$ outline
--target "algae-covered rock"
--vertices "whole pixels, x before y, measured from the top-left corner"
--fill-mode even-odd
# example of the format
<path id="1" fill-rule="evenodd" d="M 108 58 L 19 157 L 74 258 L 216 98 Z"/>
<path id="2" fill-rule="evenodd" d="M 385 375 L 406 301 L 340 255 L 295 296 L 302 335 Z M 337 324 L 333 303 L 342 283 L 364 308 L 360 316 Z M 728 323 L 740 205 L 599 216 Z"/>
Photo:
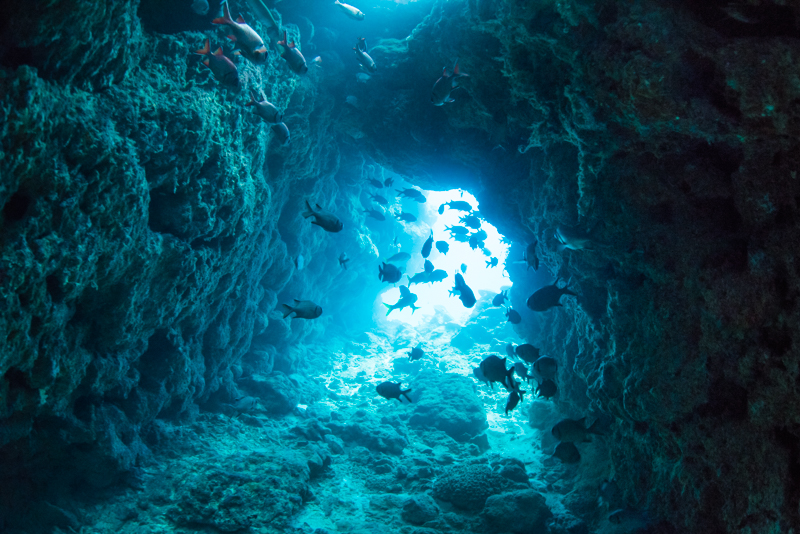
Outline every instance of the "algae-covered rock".
<path id="1" fill-rule="evenodd" d="M 428 427 L 441 430 L 457 441 L 465 442 L 481 433 L 488 425 L 484 409 L 476 394 L 473 382 L 469 379 L 460 375 L 425 372 L 420 374 L 414 382 L 413 394 L 415 399 L 413 413 L 409 420 L 409 424 L 416 427 Z"/>
<path id="2" fill-rule="evenodd" d="M 405 500 L 402 506 L 402 511 L 401 515 L 404 521 L 418 526 L 433 520 L 439 515 L 439 509 L 434 500 L 427 494 L 415 495 Z"/>
<path id="3" fill-rule="evenodd" d="M 546 521 L 552 517 L 552 513 L 546 503 L 544 496 L 533 490 L 520 490 L 487 497 L 483 512 L 483 516 L 490 532 L 503 533 L 524 534 L 545 528 Z"/>
<path id="4" fill-rule="evenodd" d="M 489 466 L 483 463 L 470 463 L 453 466 L 435 480 L 432 495 L 437 499 L 448 502 L 461 509 L 475 511 L 483 509 L 486 500 L 493 495 L 498 494 L 513 485 L 508 480 L 494 472 Z"/>

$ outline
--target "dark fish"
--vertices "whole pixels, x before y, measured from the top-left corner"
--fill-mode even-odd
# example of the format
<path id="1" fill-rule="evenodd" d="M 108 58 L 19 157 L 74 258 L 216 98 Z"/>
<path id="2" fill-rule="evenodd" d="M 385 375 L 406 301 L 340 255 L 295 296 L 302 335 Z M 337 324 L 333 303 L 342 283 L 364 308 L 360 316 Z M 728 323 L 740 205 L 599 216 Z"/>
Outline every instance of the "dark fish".
<path id="1" fill-rule="evenodd" d="M 468 227 L 476 230 L 480 229 L 481 225 L 481 221 L 476 216 L 472 215 L 465 215 L 460 218 L 461 223 Z"/>
<path id="2" fill-rule="evenodd" d="M 367 217 L 371 217 L 377 220 L 381 221 L 385 221 L 385 216 L 380 212 L 374 209 L 367 209 L 369 210 L 365 210 L 362 212 L 367 214 Z"/>
<path id="3" fill-rule="evenodd" d="M 511 308 L 507 308 L 506 313 L 507 321 L 513 324 L 521 324 L 521 317 L 519 313 Z"/>
<path id="4" fill-rule="evenodd" d="M 375 187 L 379 189 L 384 187 L 384 184 L 378 180 L 371 178 L 370 177 L 367 181 L 374 187 Z"/>
<path id="5" fill-rule="evenodd" d="M 233 62 L 224 55 L 221 47 L 212 53 L 210 50 L 210 40 L 206 38 L 203 48 L 194 52 L 196 54 L 206 56 L 201 62 L 211 70 L 214 76 L 217 81 L 233 88 L 238 88 L 239 84 L 238 71 Z"/>
<path id="6" fill-rule="evenodd" d="M 390 177 L 391 178 L 386 178 L 384 182 L 384 186 L 389 187 L 391 187 L 393 183 L 394 179 Z"/>
<path id="7" fill-rule="evenodd" d="M 401 212 L 398 216 L 397 214 L 397 219 L 402 221 L 409 222 L 415 222 L 417 219 L 414 215 L 406 212 Z"/>
<path id="8" fill-rule="evenodd" d="M 402 190 L 395 190 L 399 193 L 398 196 L 403 197 L 414 199 L 422 198 L 423 200 L 425 197 L 419 190 L 411 188 L 407 188 Z"/>
<path id="9" fill-rule="evenodd" d="M 576 464 L 580 462 L 581 456 L 575 444 L 571 442 L 561 442 L 556 447 L 553 456 L 557 458 L 566 464 Z"/>
<path id="10" fill-rule="evenodd" d="M 423 258 L 428 258 L 431 252 L 433 244 L 433 239 L 432 230 L 430 236 L 427 240 L 426 240 L 422 248 L 422 249 L 421 253 Z"/>
<path id="11" fill-rule="evenodd" d="M 400 396 L 405 396 L 408 401 L 412 402 L 408 394 L 411 390 L 410 388 L 406 390 L 401 390 L 400 383 L 394 383 L 387 381 L 378 385 L 376 388 L 377 393 L 388 400 L 395 399 L 402 403 Z"/>
<path id="12" fill-rule="evenodd" d="M 451 238 L 458 242 L 467 242 L 470 238 L 466 235 L 457 234 L 455 235 L 451 235 Z"/>
<path id="13" fill-rule="evenodd" d="M 429 281 L 429 274 L 423 271 L 414 275 L 413 277 L 407 275 L 409 282 L 408 281 L 409 288 L 413 284 L 419 284 L 424 283 Z"/>
<path id="14" fill-rule="evenodd" d="M 514 349 L 514 345 L 510 343 L 509 342 L 506 346 L 506 352 L 509 358 L 515 358 L 516 354 Z"/>
<path id="15" fill-rule="evenodd" d="M 350 260 L 350 259 L 346 257 L 346 253 L 342 252 L 339 257 L 338 260 L 340 266 L 346 270 L 347 268 L 347 264 Z"/>
<path id="16" fill-rule="evenodd" d="M 294 307 L 283 303 L 283 318 L 287 317 L 293 313 L 295 313 L 294 318 L 313 319 L 318 318 L 322 313 L 322 308 L 313 302 L 311 301 L 302 301 L 294 298 Z"/>
<path id="17" fill-rule="evenodd" d="M 477 380 L 478 379 L 481 382 L 486 383 L 484 384 L 489 385 L 488 379 L 487 379 L 483 373 L 483 372 L 480 367 L 474 367 L 473 370 L 473 374 Z"/>
<path id="18" fill-rule="evenodd" d="M 531 295 L 527 301 L 527 307 L 534 311 L 542 312 L 555 307 L 562 306 L 559 300 L 562 295 L 569 295 L 577 297 L 578 295 L 565 287 L 560 289 L 557 285 L 560 279 L 558 277 L 554 284 L 542 287 Z"/>
<path id="19" fill-rule="evenodd" d="M 468 243 L 470 247 L 474 250 L 482 247 L 483 245 L 483 241 L 480 241 L 478 236 L 475 234 L 468 236 Z"/>
<path id="20" fill-rule="evenodd" d="M 307 211 L 301 215 L 305 218 L 314 217 L 314 221 L 311 222 L 329 232 L 336 233 L 343 229 L 343 223 L 333 214 L 323 209 L 316 203 L 316 212 L 311 206 L 307 199 L 306 202 Z"/>
<path id="21" fill-rule="evenodd" d="M 302 53 L 297 48 L 294 42 L 287 42 L 287 32 L 284 30 L 283 40 L 278 42 L 279 46 L 283 47 L 281 55 L 286 61 L 290 69 L 297 74 L 304 74 L 308 72 L 308 67 Z"/>
<path id="22" fill-rule="evenodd" d="M 424 264 L 424 271 L 426 274 L 430 274 L 434 271 L 434 267 L 430 260 L 426 260 Z"/>
<path id="23" fill-rule="evenodd" d="M 383 263 L 379 268 L 379 280 L 390 283 L 395 283 L 399 281 L 402 277 L 402 273 L 400 269 L 394 265 L 390 263 Z"/>
<path id="24" fill-rule="evenodd" d="M 461 226 L 450 226 L 446 227 L 447 232 L 448 231 L 453 235 L 465 235 L 469 234 L 469 230 L 465 227 Z"/>
<path id="25" fill-rule="evenodd" d="M 435 106 L 440 106 L 446 103 L 454 102 L 454 99 L 450 96 L 452 91 L 458 87 L 458 80 L 462 77 L 469 76 L 459 71 L 458 60 L 456 60 L 453 70 L 453 74 L 449 75 L 445 66 L 442 76 L 435 83 L 432 90 L 431 101 Z"/>
<path id="26" fill-rule="evenodd" d="M 513 410 L 522 399 L 524 391 L 518 389 L 514 389 L 508 396 L 505 408 L 505 415 L 508 415 L 508 412 Z"/>
<path id="27" fill-rule="evenodd" d="M 439 214 L 443 214 L 445 207 L 452 209 L 469 212 L 472 211 L 472 207 L 468 202 L 464 201 L 450 201 L 443 204 L 439 208 Z"/>
<path id="28" fill-rule="evenodd" d="M 532 266 L 536 272 L 539 266 L 539 260 L 536 251 L 537 241 L 535 240 L 528 245 L 524 254 L 523 258 L 527 265 L 526 271 Z"/>
<path id="29" fill-rule="evenodd" d="M 476 302 L 476 298 L 473 291 L 465 282 L 463 276 L 459 273 L 455 273 L 455 284 L 453 289 L 450 293 L 451 295 L 458 293 L 460 299 L 465 307 L 472 308 Z"/>
<path id="30" fill-rule="evenodd" d="M 386 262 L 391 263 L 398 263 L 408 261 L 411 257 L 409 253 L 403 252 L 398 252 L 386 260 Z"/>
<path id="31" fill-rule="evenodd" d="M 539 358 L 540 353 L 540 349 L 537 348 L 530 344 L 526 343 L 516 347 L 515 351 L 518 357 L 527 363 L 532 364 Z"/>
<path id="32" fill-rule="evenodd" d="M 585 417 L 578 420 L 568 419 L 564 419 L 560 421 L 552 428 L 551 432 L 554 437 L 560 441 L 565 442 L 586 442 L 591 441 L 587 438 L 589 434 L 602 434 L 595 428 L 599 421 L 595 421 L 589 428 L 585 428 Z"/>
<path id="33" fill-rule="evenodd" d="M 507 291 L 501 291 L 503 292 L 499 293 L 493 298 L 492 303 L 493 306 L 502 306 L 507 298 Z"/>
<path id="34" fill-rule="evenodd" d="M 425 353 L 424 352 L 421 348 L 421 345 L 417 345 L 419 346 L 413 348 L 408 354 L 409 356 L 409 360 L 413 362 L 413 361 L 418 360 L 424 357 Z"/>
<path id="35" fill-rule="evenodd" d="M 431 283 L 438 282 L 442 281 L 448 277 L 448 273 L 441 269 L 435 269 L 428 277 L 427 283 Z"/>
<path id="36" fill-rule="evenodd" d="M 555 379 L 557 374 L 558 367 L 557 362 L 554 358 L 546 356 L 542 356 L 533 363 L 533 367 L 542 379 Z"/>
<path id="37" fill-rule="evenodd" d="M 521 379 L 529 380 L 531 377 L 528 376 L 528 370 L 522 362 L 515 362 L 514 365 L 515 372 Z"/>
<path id="38" fill-rule="evenodd" d="M 385 198 L 379 195 L 370 195 L 371 198 L 380 204 L 385 206 L 388 205 L 388 200 Z"/>
<path id="39" fill-rule="evenodd" d="M 396 303 L 391 305 L 384 303 L 388 310 L 386 314 L 387 316 L 396 309 L 401 310 L 407 307 L 411 307 L 412 313 L 419 308 L 414 305 L 418 298 L 416 294 L 411 293 L 409 288 L 406 286 L 399 286 L 401 296 Z"/>
<path id="40" fill-rule="evenodd" d="M 555 382 L 551 379 L 547 379 L 542 382 L 538 387 L 537 391 L 538 397 L 543 397 L 548 400 L 556 395 L 558 388 Z"/>
<path id="41" fill-rule="evenodd" d="M 435 246 L 438 251 L 443 254 L 446 255 L 449 250 L 449 244 L 445 241 L 436 241 Z"/>
<path id="42" fill-rule="evenodd" d="M 491 260 L 492 261 L 486 261 L 486 264 L 487 268 L 492 268 L 497 266 L 498 264 L 498 260 L 496 257 L 492 257 Z"/>
<path id="43" fill-rule="evenodd" d="M 245 104 L 245 106 L 253 106 L 255 114 L 259 116 L 261 119 L 270 124 L 276 124 L 282 122 L 283 114 L 271 103 L 260 98 L 255 92 L 251 90 L 251 101 Z"/>
<path id="44" fill-rule="evenodd" d="M 506 358 L 500 358 L 495 355 L 490 355 L 481 362 L 480 369 L 493 390 L 493 382 L 500 382 L 507 390 L 511 391 L 514 387 L 514 379 L 513 381 L 514 368 L 506 369 Z"/>

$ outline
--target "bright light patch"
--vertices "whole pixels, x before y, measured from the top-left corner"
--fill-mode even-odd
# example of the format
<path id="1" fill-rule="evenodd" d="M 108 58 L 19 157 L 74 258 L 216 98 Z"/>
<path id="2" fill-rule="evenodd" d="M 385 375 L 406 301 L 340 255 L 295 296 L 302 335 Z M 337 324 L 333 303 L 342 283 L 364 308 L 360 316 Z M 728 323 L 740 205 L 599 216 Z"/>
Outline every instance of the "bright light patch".
<path id="1" fill-rule="evenodd" d="M 386 319 L 392 321 L 398 321 L 414 326 L 432 320 L 436 314 L 445 315 L 444 318 L 463 325 L 475 308 L 466 308 L 456 295 L 450 296 L 449 292 L 453 288 L 455 272 L 461 272 L 461 264 L 467 265 L 466 272 L 461 274 L 479 301 L 481 290 L 497 294 L 503 286 L 510 286 L 510 280 L 503 270 L 508 248 L 495 228 L 482 219 L 480 229 L 487 233 L 484 246 L 489 255 L 480 248 L 472 249 L 468 243 L 456 241 L 445 228 L 449 226 L 465 226 L 459 219 L 469 213 L 445 208 L 443 215 L 438 213 L 439 206 L 452 200 L 462 200 L 470 203 L 475 211 L 480 211 L 476 200 L 470 193 L 455 190 L 442 192 L 422 191 L 428 201 L 420 205 L 419 222 L 408 224 L 415 237 L 413 247 L 401 250 L 412 255 L 403 269 L 404 276 L 399 284 L 408 285 L 408 277 L 423 271 L 425 259 L 420 255 L 423 245 L 433 229 L 434 246 L 428 259 L 433 263 L 435 269 L 442 269 L 448 273 L 447 278 L 440 282 L 410 285 L 411 292 L 417 295 L 418 299 L 415 304 L 418 308 L 413 314 L 410 308 L 392 311 Z M 381 293 L 379 299 L 386 304 L 395 304 L 400 298 L 400 289 L 395 287 Z M 447 241 L 449 250 L 445 255 L 438 251 L 435 245 L 435 241 Z M 393 255 L 397 250 L 384 253 L 383 258 Z M 490 266 L 493 257 L 498 259 L 495 267 Z"/>

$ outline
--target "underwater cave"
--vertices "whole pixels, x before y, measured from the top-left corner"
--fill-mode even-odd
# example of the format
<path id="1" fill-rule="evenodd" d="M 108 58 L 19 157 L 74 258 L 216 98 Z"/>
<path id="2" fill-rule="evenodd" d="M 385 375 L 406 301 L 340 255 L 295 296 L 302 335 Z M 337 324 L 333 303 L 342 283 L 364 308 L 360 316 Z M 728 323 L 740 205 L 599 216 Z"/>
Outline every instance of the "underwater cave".
<path id="1" fill-rule="evenodd" d="M 546 0 L 123 0 L 100 2 L 3 0 L 0 17 L 0 534 L 284 533 L 303 534 L 565 534 L 792 533 L 800 526 L 800 360 L 800 268 L 800 84 L 800 8 L 786 1 Z"/>

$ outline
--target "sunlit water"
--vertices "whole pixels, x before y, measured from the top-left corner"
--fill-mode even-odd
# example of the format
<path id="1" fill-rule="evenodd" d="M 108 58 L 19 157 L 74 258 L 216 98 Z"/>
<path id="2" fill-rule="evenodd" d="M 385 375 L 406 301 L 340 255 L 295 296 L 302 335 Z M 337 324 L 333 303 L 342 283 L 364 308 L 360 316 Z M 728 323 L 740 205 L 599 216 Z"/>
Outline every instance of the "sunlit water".
<path id="1" fill-rule="evenodd" d="M 437 212 L 441 204 L 453 200 L 468 201 L 476 211 L 480 209 L 475 197 L 466 192 L 455 190 L 442 192 L 422 191 L 428 201 L 419 206 L 419 221 L 406 224 L 410 233 L 417 235 L 413 248 L 401 250 L 412 256 L 403 269 L 404 273 L 412 276 L 424 270 L 424 258 L 420 255 L 423 245 L 433 229 L 434 241 L 445 240 L 451 246 L 446 254 L 440 253 L 434 246 L 428 259 L 433 263 L 435 269 L 444 269 L 449 277 L 440 282 L 411 285 L 410 290 L 419 297 L 415 305 L 420 309 L 412 312 L 411 308 L 393 311 L 386 317 L 386 307 L 382 305 L 376 311 L 379 320 L 399 321 L 412 326 L 417 326 L 431 320 L 437 314 L 446 313 L 452 321 L 463 325 L 474 309 L 466 308 L 456 295 L 450 296 L 450 291 L 453 287 L 455 272 L 461 272 L 462 263 L 468 267 L 462 275 L 479 300 L 481 290 L 495 293 L 500 292 L 501 288 L 510 286 L 510 281 L 503 268 L 508 250 L 496 228 L 482 220 L 481 229 L 486 232 L 485 248 L 492 253 L 487 257 L 481 249 L 471 249 L 468 243 L 455 241 L 446 230 L 447 226 L 463 226 L 459 219 L 467 212 L 447 209 L 441 215 Z M 393 287 L 379 295 L 380 302 L 393 305 L 400 299 L 399 287 Z M 396 253 L 397 249 L 382 251 L 384 260 Z M 497 266 L 491 268 L 487 264 L 493 256 L 499 260 Z M 398 285 L 408 285 L 408 279 L 405 275 Z"/>

